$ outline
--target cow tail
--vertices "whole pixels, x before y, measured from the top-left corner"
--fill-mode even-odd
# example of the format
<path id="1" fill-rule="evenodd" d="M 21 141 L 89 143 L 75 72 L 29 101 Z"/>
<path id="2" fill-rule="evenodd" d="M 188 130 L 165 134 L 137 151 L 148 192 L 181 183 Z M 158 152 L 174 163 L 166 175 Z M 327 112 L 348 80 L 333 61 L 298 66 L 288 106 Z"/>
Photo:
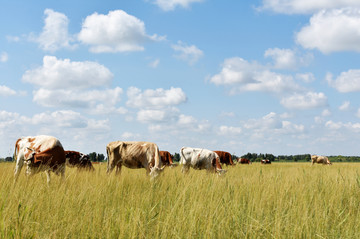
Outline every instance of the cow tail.
<path id="1" fill-rule="evenodd" d="M 17 156 L 19 152 L 19 145 L 18 144 L 21 139 L 22 138 L 20 138 L 16 141 L 15 146 L 13 157 L 13 160 L 16 161 L 17 160 Z"/>
<path id="2" fill-rule="evenodd" d="M 110 164 L 110 160 L 109 153 L 110 155 L 109 151 L 109 147 L 107 145 L 106 149 L 107 157 L 107 171 L 109 174 Z"/>
<path id="3" fill-rule="evenodd" d="M 182 164 L 186 163 L 184 162 L 185 160 L 185 156 L 183 152 L 184 148 L 183 146 L 180 151 L 181 158 L 180 159 L 180 163 Z"/>
<path id="4" fill-rule="evenodd" d="M 163 166 L 159 164 L 162 164 L 162 160 L 161 162 L 159 152 L 159 147 L 155 145 L 155 167 L 161 168 L 159 167 Z"/>
<path id="5" fill-rule="evenodd" d="M 233 162 L 231 154 L 228 154 L 229 162 L 230 165 L 234 165 L 234 162 Z"/>

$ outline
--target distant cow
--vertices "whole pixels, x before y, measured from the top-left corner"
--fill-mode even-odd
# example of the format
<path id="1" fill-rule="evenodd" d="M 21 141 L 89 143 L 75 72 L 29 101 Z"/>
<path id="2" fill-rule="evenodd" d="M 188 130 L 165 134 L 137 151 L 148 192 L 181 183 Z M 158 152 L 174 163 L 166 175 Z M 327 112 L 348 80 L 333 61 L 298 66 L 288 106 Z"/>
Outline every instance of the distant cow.
<path id="1" fill-rule="evenodd" d="M 92 164 L 89 156 L 84 154 L 80 152 L 74 151 L 65 151 L 66 161 L 66 166 L 71 167 L 71 168 L 76 167 L 79 169 L 83 169 L 91 171 L 95 170 Z"/>
<path id="2" fill-rule="evenodd" d="M 65 177 L 65 162 L 66 162 L 64 150 L 60 142 L 57 138 L 51 136 L 43 135 L 38 136 L 31 136 L 19 138 L 16 142 L 15 145 L 14 159 L 16 160 L 15 175 L 15 182 L 16 182 L 20 173 L 24 163 L 27 165 L 26 172 L 25 174 L 29 176 L 42 171 L 45 171 L 47 178 L 47 182 L 50 183 L 50 171 L 54 172 L 55 174 L 60 175 L 63 180 Z"/>
<path id="3" fill-rule="evenodd" d="M 174 164 L 173 161 L 173 156 L 167 151 L 159 151 L 161 160 L 163 165 L 173 167 L 177 166 L 177 164 Z"/>
<path id="4" fill-rule="evenodd" d="M 220 163 L 222 164 L 231 165 L 235 165 L 232 159 L 232 155 L 230 153 L 223 151 L 215 151 L 213 152 L 217 153 L 220 159 Z"/>
<path id="5" fill-rule="evenodd" d="M 162 163 L 160 159 L 158 146 L 154 143 L 148 142 L 130 142 L 116 141 L 108 144 L 106 148 L 108 160 L 107 172 L 109 175 L 116 166 L 116 174 L 120 173 L 122 165 L 132 169 L 141 168 L 145 168 L 148 174 L 153 178 L 158 176 L 163 170 L 165 166 L 161 167 Z"/>
<path id="6" fill-rule="evenodd" d="M 245 158 L 238 158 L 238 163 L 243 164 L 252 164 L 252 163 L 249 159 Z"/>
<path id="7" fill-rule="evenodd" d="M 328 164 L 326 165 L 331 165 L 333 164 L 329 161 L 328 157 L 325 156 L 311 155 L 312 165 L 315 163 L 320 164 L 324 164 L 322 165 Z"/>
<path id="8" fill-rule="evenodd" d="M 271 164 L 271 161 L 267 159 L 263 159 L 262 161 L 261 159 L 261 164 Z"/>
<path id="9" fill-rule="evenodd" d="M 210 172 L 219 173 L 220 175 L 225 173 L 227 171 L 222 169 L 220 162 L 219 156 L 214 152 L 210 150 L 206 149 L 197 148 L 183 147 L 180 151 L 180 164 L 182 164 L 182 172 L 185 173 L 189 171 L 190 167 L 191 167 L 198 170 L 205 169 Z"/>

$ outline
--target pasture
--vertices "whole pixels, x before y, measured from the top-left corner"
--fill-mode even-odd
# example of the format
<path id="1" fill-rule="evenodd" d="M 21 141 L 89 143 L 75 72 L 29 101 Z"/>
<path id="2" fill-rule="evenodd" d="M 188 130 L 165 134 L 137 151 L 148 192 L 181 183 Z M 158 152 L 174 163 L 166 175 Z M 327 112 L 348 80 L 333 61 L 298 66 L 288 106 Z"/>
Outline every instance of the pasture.
<path id="1" fill-rule="evenodd" d="M 14 163 L 1 163 L 0 168 L 0 238 L 360 238 L 360 164 L 352 163 L 336 163 L 331 166 L 315 165 L 311 167 L 309 163 L 274 163 L 270 165 L 262 165 L 258 163 L 225 167 L 228 171 L 226 175 L 221 177 L 201 171 L 190 170 L 189 175 L 183 175 L 180 167 L 166 168 L 161 176 L 152 182 L 143 169 L 132 170 L 124 167 L 120 176 L 106 175 L 106 164 L 95 166 L 95 173 L 79 172 L 75 169 L 66 168 L 66 182 L 60 183 L 60 177 L 53 175 L 51 185 L 47 187 L 45 174 L 41 173 L 27 179 L 22 171 L 17 184 L 13 184 Z"/>

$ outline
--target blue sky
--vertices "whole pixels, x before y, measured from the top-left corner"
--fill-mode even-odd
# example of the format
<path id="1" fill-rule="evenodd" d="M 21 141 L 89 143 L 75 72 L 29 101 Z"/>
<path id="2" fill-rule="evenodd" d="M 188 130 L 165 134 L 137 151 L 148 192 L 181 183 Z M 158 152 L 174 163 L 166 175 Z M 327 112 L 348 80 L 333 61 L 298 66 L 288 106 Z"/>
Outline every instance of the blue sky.
<path id="1" fill-rule="evenodd" d="M 104 153 L 107 142 L 119 140 L 153 141 L 162 149 L 175 153 L 183 146 L 202 147 L 214 150 L 223 150 L 240 156 L 248 152 L 282 154 L 359 155 L 360 125 L 360 3 L 356 0 L 336 0 L 330 1 L 288 0 L 228 1 L 197 0 L 67 1 L 0 1 L 0 157 L 12 156 L 15 140 L 22 136 L 45 134 L 56 136 L 67 150 Z"/>

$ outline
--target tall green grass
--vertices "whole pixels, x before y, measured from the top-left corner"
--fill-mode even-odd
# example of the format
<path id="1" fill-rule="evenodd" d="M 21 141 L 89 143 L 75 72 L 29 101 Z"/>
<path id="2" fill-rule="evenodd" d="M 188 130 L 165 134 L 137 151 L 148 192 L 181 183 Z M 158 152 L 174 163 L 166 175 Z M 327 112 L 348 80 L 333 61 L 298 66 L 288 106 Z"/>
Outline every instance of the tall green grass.
<path id="1" fill-rule="evenodd" d="M 228 173 L 221 177 L 202 171 L 190 170 L 189 174 L 183 175 L 179 167 L 171 169 L 167 168 L 157 180 L 150 181 L 144 169 L 134 170 L 123 167 L 120 176 L 106 175 L 106 165 L 95 165 L 96 171 L 92 173 L 67 168 L 65 182 L 61 183 L 60 177 L 53 175 L 50 187 L 46 183 L 46 176 L 40 173 L 29 179 L 22 173 L 16 185 L 13 184 L 13 163 L 1 163 L 0 168 L 0 238 L 341 238 L 360 238 L 360 164 L 342 163 L 331 166 L 313 165 L 302 163 L 289 163 L 266 165 L 257 164 L 228 167 Z"/>

